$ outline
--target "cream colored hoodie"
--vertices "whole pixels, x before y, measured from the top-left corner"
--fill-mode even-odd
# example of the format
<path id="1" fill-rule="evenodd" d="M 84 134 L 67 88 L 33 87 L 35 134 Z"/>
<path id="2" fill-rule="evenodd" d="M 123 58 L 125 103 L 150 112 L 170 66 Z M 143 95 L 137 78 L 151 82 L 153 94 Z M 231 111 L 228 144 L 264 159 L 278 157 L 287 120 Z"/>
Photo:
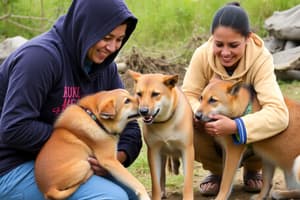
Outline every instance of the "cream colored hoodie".
<path id="1" fill-rule="evenodd" d="M 228 80 L 237 81 L 242 80 L 244 83 L 252 85 L 257 93 L 258 100 L 262 107 L 260 111 L 242 117 L 247 133 L 247 143 L 253 142 L 267 138 L 279 133 L 287 127 L 289 118 L 288 114 L 288 110 L 284 102 L 283 96 L 276 80 L 272 55 L 269 52 L 264 46 L 263 42 L 256 34 L 252 33 L 249 41 L 246 47 L 245 54 L 241 59 L 238 66 L 235 70 L 231 77 L 229 76 L 217 58 L 213 54 L 213 41 L 212 37 L 205 43 L 196 49 L 194 53 L 184 78 L 182 88 L 184 92 L 189 100 L 194 111 L 199 105 L 199 98 L 202 91 L 214 74 L 214 73 L 220 76 L 224 80 Z"/>

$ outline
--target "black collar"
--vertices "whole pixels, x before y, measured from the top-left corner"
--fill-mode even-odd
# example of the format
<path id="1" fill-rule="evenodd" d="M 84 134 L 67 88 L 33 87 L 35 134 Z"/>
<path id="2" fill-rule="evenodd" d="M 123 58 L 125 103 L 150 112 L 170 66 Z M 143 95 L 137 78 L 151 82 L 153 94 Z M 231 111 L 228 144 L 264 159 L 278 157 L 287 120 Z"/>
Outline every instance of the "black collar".
<path id="1" fill-rule="evenodd" d="M 163 121 L 155 121 L 153 122 L 154 124 L 165 123 L 173 118 L 174 114 L 175 116 L 176 108 L 169 117 L 169 118 Z"/>
<path id="2" fill-rule="evenodd" d="M 107 130 L 105 126 L 101 123 L 93 112 L 89 109 L 81 105 L 77 105 L 84 110 L 97 124 L 99 126 L 104 130 L 107 134 L 115 136 L 119 134 L 116 133 L 112 133 Z"/>

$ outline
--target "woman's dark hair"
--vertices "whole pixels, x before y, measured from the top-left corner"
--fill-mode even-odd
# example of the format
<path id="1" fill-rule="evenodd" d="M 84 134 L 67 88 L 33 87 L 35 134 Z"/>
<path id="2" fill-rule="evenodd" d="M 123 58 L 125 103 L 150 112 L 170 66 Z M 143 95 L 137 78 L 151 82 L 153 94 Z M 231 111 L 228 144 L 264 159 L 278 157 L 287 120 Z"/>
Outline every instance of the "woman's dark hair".
<path id="1" fill-rule="evenodd" d="M 244 9 L 241 8 L 239 3 L 237 2 L 232 2 L 225 5 L 225 6 L 221 8 L 215 13 L 211 27 L 211 33 L 213 34 L 216 28 L 220 26 L 230 27 L 238 32 L 242 35 L 246 37 L 249 36 L 250 30 L 249 19 L 247 14 Z"/>

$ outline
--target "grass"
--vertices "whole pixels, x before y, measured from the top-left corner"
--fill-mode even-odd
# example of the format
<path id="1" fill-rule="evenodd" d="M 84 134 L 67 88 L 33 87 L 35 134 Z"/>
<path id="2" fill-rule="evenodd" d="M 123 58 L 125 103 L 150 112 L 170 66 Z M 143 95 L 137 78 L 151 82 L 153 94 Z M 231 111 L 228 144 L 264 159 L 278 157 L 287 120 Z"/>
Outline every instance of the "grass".
<path id="1" fill-rule="evenodd" d="M 145 46 L 149 47 L 154 46 L 166 49 L 171 49 L 180 46 L 191 38 L 196 35 L 200 35 L 209 33 L 210 26 L 213 16 L 217 9 L 231 1 L 225 0 L 212 0 L 208 2 L 203 0 L 158 0 L 154 1 L 148 0 L 141 1 L 127 0 L 128 6 L 139 19 L 139 23 L 129 46 L 135 45 L 141 47 Z M 249 14 L 249 16 L 253 30 L 259 33 L 263 38 L 267 33 L 263 28 L 265 19 L 273 14 L 273 12 L 287 9 L 299 4 L 300 0 L 291 0 L 287 1 L 283 0 L 240 0 L 241 5 Z"/>
<path id="2" fill-rule="evenodd" d="M 151 180 L 150 171 L 148 166 L 147 155 L 147 149 L 145 143 L 143 146 L 140 154 L 136 161 L 129 167 L 129 171 L 141 181 L 148 191 L 151 191 Z M 168 188 L 168 191 L 180 191 L 182 187 L 183 180 L 183 176 L 182 173 L 179 175 L 174 175 L 168 172 L 167 173 L 166 187 Z"/>
<path id="3" fill-rule="evenodd" d="M 282 91 L 284 95 L 290 98 L 295 100 L 300 101 L 300 81 L 296 81 L 297 80 L 293 81 L 279 81 L 279 84 Z"/>
<path id="4" fill-rule="evenodd" d="M 227 3 L 233 1 L 225 0 L 210 0 L 209 2 L 202 0 L 145 0 L 141 1 L 131 0 L 125 0 L 128 6 L 134 14 L 138 17 L 139 21 L 137 28 L 125 49 L 130 50 L 132 46 L 145 47 L 154 47 L 157 49 L 171 49 L 181 46 L 196 35 L 208 34 L 213 16 L 216 10 Z M 49 29 L 58 16 L 65 13 L 72 0 L 53 0 L 49 1 L 43 0 L 28 0 L 24 1 L 18 0 L 12 1 L 4 1 L 0 2 L 0 17 L 8 13 L 21 16 L 27 16 L 44 17 L 48 20 L 42 21 L 38 21 L 33 19 L 17 18 L 12 17 L 8 19 L 33 28 L 35 30 L 28 30 L 17 26 L 7 20 L 0 20 L 0 35 L 7 37 L 11 37 L 20 34 L 28 39 L 40 33 Z M 239 0 L 242 6 L 249 14 L 253 30 L 257 32 L 263 37 L 267 34 L 263 27 L 264 21 L 267 17 L 271 16 L 273 12 L 287 9 L 299 4 L 300 0 Z"/>

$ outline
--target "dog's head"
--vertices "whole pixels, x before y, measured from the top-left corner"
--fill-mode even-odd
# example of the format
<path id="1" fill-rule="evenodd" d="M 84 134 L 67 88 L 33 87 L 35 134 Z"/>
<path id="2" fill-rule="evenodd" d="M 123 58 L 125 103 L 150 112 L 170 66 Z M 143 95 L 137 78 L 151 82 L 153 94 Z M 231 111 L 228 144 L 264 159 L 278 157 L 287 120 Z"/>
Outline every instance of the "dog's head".
<path id="1" fill-rule="evenodd" d="M 97 118 L 104 126 L 109 132 L 114 133 L 121 133 L 129 121 L 139 118 L 138 107 L 138 103 L 137 99 L 130 95 L 128 91 L 124 89 L 116 89 L 109 91 L 102 91 L 90 96 L 85 97 L 80 100 L 79 104 L 91 110 Z"/>
<path id="2" fill-rule="evenodd" d="M 209 83 L 204 89 L 200 97 L 200 105 L 195 113 L 195 118 L 202 121 L 212 121 L 209 117 L 210 114 L 221 114 L 231 118 L 242 116 L 246 109 L 251 98 L 251 93 L 248 86 L 245 85 L 240 82 L 235 83 L 230 81 L 226 81 L 214 78 Z"/>
<path id="3" fill-rule="evenodd" d="M 169 118 L 172 112 L 174 106 L 176 102 L 175 97 L 176 95 L 174 90 L 176 85 L 178 81 L 178 75 L 165 75 L 157 73 L 155 74 L 143 74 L 129 70 L 128 73 L 133 79 L 135 83 L 134 90 L 139 103 L 139 111 L 143 118 L 143 120 L 146 124 L 150 124 L 156 121 L 156 122 L 163 121 Z"/>

